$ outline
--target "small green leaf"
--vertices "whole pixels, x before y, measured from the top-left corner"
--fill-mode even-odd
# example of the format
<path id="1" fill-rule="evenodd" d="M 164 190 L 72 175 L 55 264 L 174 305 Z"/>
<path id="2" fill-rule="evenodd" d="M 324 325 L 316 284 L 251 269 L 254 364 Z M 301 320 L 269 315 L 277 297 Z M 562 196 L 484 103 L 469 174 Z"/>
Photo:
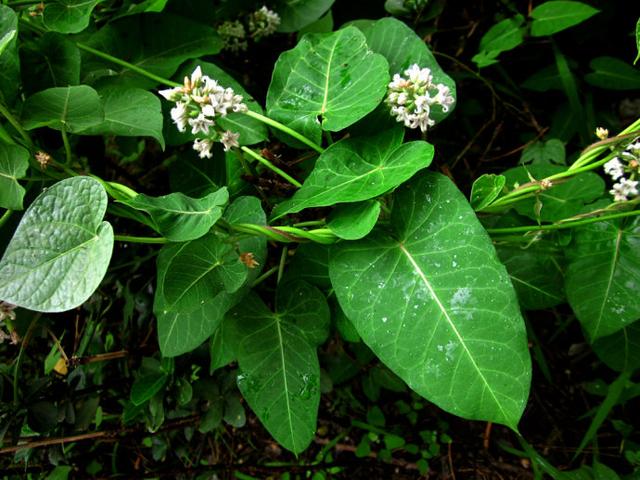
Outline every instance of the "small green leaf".
<path id="1" fill-rule="evenodd" d="M 347 139 L 334 143 L 321 154 L 314 169 L 302 186 L 292 198 L 281 203 L 273 211 L 274 219 L 312 207 L 329 206 L 339 203 L 363 201 L 381 195 L 412 177 L 417 172 L 430 164 L 434 154 L 433 146 L 423 141 L 415 141 L 402 144 L 404 129 L 396 128 L 371 137 Z"/>
<path id="2" fill-rule="evenodd" d="M 640 18 L 639 18 L 636 24 L 635 35 L 636 41 L 637 55 L 634 61 L 634 66 L 640 59 Z"/>
<path id="3" fill-rule="evenodd" d="M 94 89 L 85 85 L 80 86 L 58 87 L 48 89 L 34 94 L 25 101 L 22 114 L 23 127 L 28 130 L 46 126 L 58 130 L 63 130 L 73 133 L 78 133 L 98 125 L 104 121 L 104 112 L 101 99 Z"/>
<path id="4" fill-rule="evenodd" d="M 591 85 L 605 89 L 612 90 L 636 90 L 640 89 L 640 71 L 628 64 L 624 61 L 613 57 L 604 56 L 593 59 L 590 63 L 590 67 L 595 71 L 584 76 L 585 80 Z"/>
<path id="5" fill-rule="evenodd" d="M 594 351 L 603 362 L 612 369 L 620 372 L 625 371 L 634 371 L 640 368 L 640 321 L 635 322 L 610 335 L 600 338 L 594 342 L 592 346 Z"/>
<path id="6" fill-rule="evenodd" d="M 223 207 L 228 201 L 228 190 L 224 187 L 200 199 L 195 199 L 178 192 L 159 197 L 151 197 L 140 193 L 135 198 L 122 202 L 135 209 L 148 212 L 157 226 L 157 231 L 168 239 L 174 242 L 182 242 L 196 239 L 206 234 L 221 216 Z"/>
<path id="7" fill-rule="evenodd" d="M 131 388 L 131 400 L 134 405 L 138 406 L 143 404 L 149 400 L 164 387 L 168 379 L 168 375 L 164 371 L 142 375 L 136 379 Z"/>
<path id="8" fill-rule="evenodd" d="M 551 90 L 562 90 L 563 86 L 556 65 L 554 64 L 543 68 L 532 75 L 521 84 L 523 88 L 540 92 L 545 92 Z"/>
<path id="9" fill-rule="evenodd" d="M 78 33 L 85 29 L 89 24 L 91 17 L 91 13 L 100 0 L 52 0 L 47 3 L 43 13 L 43 23 L 49 30 L 61 33 Z"/>
<path id="10" fill-rule="evenodd" d="M 90 177 L 73 177 L 58 182 L 39 195 L 26 211 L 0 262 L 0 299 L 22 307 L 41 312 L 61 312 L 77 307 L 87 300 L 99 285 L 108 267 L 113 247 L 113 232 L 110 224 L 102 221 L 107 207 L 107 195 L 101 184 Z"/>
<path id="11" fill-rule="evenodd" d="M 496 58 L 500 53 L 511 50 L 523 43 L 523 28 L 521 28 L 524 21 L 524 16 L 518 15 L 514 17 L 505 19 L 492 26 L 483 36 L 480 41 L 480 51 L 478 55 L 474 56 L 472 60 L 481 68 L 485 67 L 497 62 Z"/>
<path id="12" fill-rule="evenodd" d="M 330 215 L 328 220 L 327 227 L 336 235 L 340 238 L 348 240 L 356 240 L 365 237 L 374 227 L 377 222 L 380 212 L 380 203 L 376 201 L 366 201 L 357 203 L 340 205 L 335 208 Z"/>
<path id="13" fill-rule="evenodd" d="M 19 184 L 17 180 L 25 176 L 29 166 L 29 152 L 25 149 L 16 145 L 6 145 L 0 142 L 0 208 L 15 210 L 23 210 L 23 198 L 26 190 Z"/>
<path id="14" fill-rule="evenodd" d="M 338 131 L 344 129 L 375 109 L 385 93 L 389 79 L 387 62 L 381 55 L 373 53 L 367 46 L 365 36 L 356 27 L 347 27 L 329 34 L 306 34 L 295 48 L 281 54 L 275 66 L 267 97 L 267 108 L 268 116 L 283 123 L 317 143 L 321 141 L 322 131 Z"/>
<path id="15" fill-rule="evenodd" d="M 588 19 L 600 11 L 584 3 L 576 1 L 556 0 L 546 2 L 534 8 L 531 14 L 533 21 L 531 27 L 531 35 L 535 37 L 551 35 L 581 23 Z"/>
<path id="16" fill-rule="evenodd" d="M 328 323 L 328 308 L 325 300 L 323 319 L 320 313 L 306 309 L 304 296 L 287 294 L 288 289 L 279 294 L 275 313 L 271 312 L 256 294 L 251 294 L 229 313 L 242 340 L 237 351 L 241 373 L 238 377 L 238 386 L 245 399 L 267 429 L 280 444 L 295 453 L 300 453 L 309 445 L 315 434 L 317 413 L 320 397 L 320 369 L 315 346 L 306 334 L 305 329 L 316 319 Z"/>
<path id="17" fill-rule="evenodd" d="M 4 97 L 4 102 L 13 102 L 18 93 L 20 82 L 20 62 L 18 54 L 18 19 L 16 14 L 12 8 L 0 3 L 0 100 Z"/>
<path id="18" fill-rule="evenodd" d="M 275 10 L 280 15 L 281 21 L 277 31 L 288 33 L 295 32 L 316 21 L 331 7 L 335 0 L 280 0 Z"/>
<path id="19" fill-rule="evenodd" d="M 163 127 L 163 120 L 160 100 L 156 95 L 141 89 L 115 86 L 102 89 L 98 91 L 103 103 L 104 113 L 104 122 L 90 127 L 79 133 L 86 135 L 110 135 L 130 137 L 145 136 L 156 139 L 163 149 L 165 145 L 162 133 Z"/>
<path id="20" fill-rule="evenodd" d="M 474 210 L 479 211 L 491 204 L 499 195 L 502 191 L 505 185 L 506 180 L 503 175 L 487 174 L 483 174 L 473 182 L 470 198 L 470 204 Z"/>
<path id="21" fill-rule="evenodd" d="M 46 478 L 45 480 L 67 480 L 70 474 L 74 467 L 69 466 L 65 466 L 59 465 L 61 466 L 56 466 Z"/>
<path id="22" fill-rule="evenodd" d="M 491 241 L 462 195 L 447 177 L 425 171 L 396 192 L 389 227 L 375 231 L 365 239 L 354 242 L 342 242 L 332 247 L 329 268 L 331 281 L 341 306 L 358 331 L 363 340 L 385 364 L 414 390 L 447 411 L 466 418 L 493 421 L 516 429 L 527 400 L 531 373 L 525 328 L 516 298 L 507 273 L 497 257 Z"/>
<path id="23" fill-rule="evenodd" d="M 520 164 L 549 164 L 564 165 L 566 162 L 566 156 L 564 143 L 561 140 L 553 138 L 547 141 L 537 141 L 528 146 L 522 153 L 520 160 Z"/>
<path id="24" fill-rule="evenodd" d="M 569 303 L 587 334 L 591 343 L 601 337 L 615 333 L 640 318 L 640 297 L 636 294 L 640 281 L 640 272 L 637 267 L 640 263 L 640 251 L 637 247 L 640 237 L 640 217 L 630 221 L 616 220 L 595 223 L 574 229 L 574 243 L 566 250 L 569 261 L 565 286 Z"/>

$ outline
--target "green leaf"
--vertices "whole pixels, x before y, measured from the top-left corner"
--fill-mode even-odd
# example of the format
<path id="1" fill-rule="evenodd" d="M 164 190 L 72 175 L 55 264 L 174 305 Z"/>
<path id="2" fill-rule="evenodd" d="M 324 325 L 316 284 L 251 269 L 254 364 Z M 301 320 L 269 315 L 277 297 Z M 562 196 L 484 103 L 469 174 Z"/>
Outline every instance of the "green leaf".
<path id="1" fill-rule="evenodd" d="M 247 93 L 243 86 L 223 70 L 214 64 L 200 61 L 191 61 L 179 69 L 175 78 L 180 80 L 186 76 L 190 76 L 199 64 L 204 75 L 216 80 L 225 88 L 232 88 L 235 93 L 243 96 L 243 100 L 249 110 L 263 114 L 263 109 L 253 97 Z M 265 124 L 242 113 L 229 113 L 228 115 L 215 121 L 222 129 L 230 130 L 241 135 L 238 140 L 240 145 L 251 145 L 267 140 L 267 129 Z M 191 142 L 198 136 L 190 134 L 190 129 L 183 133 L 178 132 L 170 118 L 167 108 L 165 126 L 168 144 L 175 145 Z"/>
<path id="2" fill-rule="evenodd" d="M 516 429 L 527 400 L 531 375 L 526 333 L 514 291 L 506 271 L 498 259 L 490 239 L 462 195 L 447 177 L 425 171 L 419 177 L 397 190 L 389 228 L 375 231 L 364 240 L 340 243 L 332 248 L 329 268 L 331 281 L 341 306 L 358 331 L 363 340 L 385 364 L 414 390 L 447 411 L 466 418 L 491 421 Z"/>
<path id="3" fill-rule="evenodd" d="M 87 300 L 99 285 L 108 267 L 113 247 L 113 233 L 110 223 L 102 222 L 107 206 L 107 195 L 100 183 L 90 177 L 73 177 L 58 182 L 39 195 L 26 211 L 0 262 L 0 299 L 31 310 L 46 312 L 61 312 L 77 307 Z"/>
<path id="4" fill-rule="evenodd" d="M 78 133 L 100 124 L 104 119 L 104 113 L 101 100 L 97 92 L 91 87 L 84 85 L 79 86 L 57 87 L 48 89 L 37 93 L 28 98 L 23 106 L 22 119 L 23 127 L 27 130 L 46 126 L 58 130 L 65 130 L 72 133 Z"/>
<path id="5" fill-rule="evenodd" d="M 4 98 L 4 102 L 11 103 L 16 98 L 20 84 L 20 62 L 18 54 L 18 19 L 13 9 L 3 4 L 0 4 L 0 101 Z"/>
<path id="6" fill-rule="evenodd" d="M 387 62 L 382 56 L 374 53 L 368 48 L 363 34 L 356 27 L 347 27 L 329 34 L 307 34 L 294 49 L 282 53 L 276 63 L 267 96 L 267 115 L 301 133 L 316 143 L 320 143 L 322 131 L 340 131 L 363 117 L 377 106 L 384 96 L 389 79 Z"/>
<path id="7" fill-rule="evenodd" d="M 590 67 L 595 71 L 584 76 L 585 80 L 590 84 L 594 86 L 610 90 L 636 90 L 640 89 L 640 71 L 622 60 L 612 57 L 603 56 L 593 59 L 590 63 Z"/>
<path id="8" fill-rule="evenodd" d="M 292 198 L 281 203 L 273 211 L 274 219 L 312 207 L 327 206 L 345 202 L 357 202 L 376 197 L 399 185 L 430 164 L 434 154 L 433 146 L 423 141 L 402 142 L 404 132 L 403 128 L 395 128 L 370 137 L 362 137 L 344 140 L 334 143 L 321 154 L 314 169 L 301 187 Z"/>
<path id="9" fill-rule="evenodd" d="M 287 277 L 306 281 L 323 289 L 327 290 L 331 288 L 331 284 L 328 275 L 328 257 L 329 251 L 327 246 L 315 243 L 306 243 L 300 245 L 296 248 L 294 256 L 286 271 Z"/>
<path id="10" fill-rule="evenodd" d="M 505 19 L 492 26 L 483 36 L 480 41 L 480 52 L 472 60 L 481 68 L 488 66 L 497 62 L 496 58 L 500 53 L 511 50 L 523 43 L 523 27 L 524 19 L 521 14 L 514 17 Z"/>
<path id="11" fill-rule="evenodd" d="M 234 339 L 230 333 L 229 319 L 228 316 L 224 316 L 218 327 L 215 331 L 211 338 L 210 345 L 210 360 L 209 371 L 211 375 L 216 370 L 225 366 L 236 359 L 235 350 Z"/>
<path id="12" fill-rule="evenodd" d="M 636 321 L 630 325 L 621 329 L 611 335 L 600 338 L 593 343 L 593 349 L 600 359 L 608 366 L 614 370 L 619 371 L 632 371 L 640 369 L 640 322 Z"/>
<path id="13" fill-rule="evenodd" d="M 602 196 L 605 185 L 601 177 L 594 173 L 584 172 L 562 183 L 552 183 L 552 187 L 539 193 L 537 197 L 524 199 L 514 204 L 517 212 L 534 220 L 538 220 L 537 211 L 541 205 L 539 216 L 539 221 L 551 222 L 567 218 L 580 213 L 584 206 Z M 516 184 L 524 184 L 530 182 L 532 177 L 536 180 L 540 180 L 557 173 L 565 171 L 565 167 L 543 164 L 535 164 L 524 167 L 518 167 L 502 172 L 506 179 L 507 187 L 511 188 Z"/>
<path id="14" fill-rule="evenodd" d="M 421 67 L 430 69 L 435 83 L 442 83 L 449 87 L 452 96 L 456 98 L 456 84 L 441 68 L 422 38 L 402 22 L 394 18 L 383 18 L 367 26 L 359 27 L 366 36 L 367 44 L 371 50 L 384 56 L 388 62 L 390 75 L 402 73 L 413 64 L 417 64 Z M 431 112 L 431 117 L 437 123 L 443 120 L 453 111 L 453 107 L 444 113 L 441 108 L 435 109 Z"/>
<path id="15" fill-rule="evenodd" d="M 198 157 L 194 152 L 179 152 L 176 161 L 170 164 L 169 169 L 171 190 L 183 193 L 193 197 L 207 195 L 219 189 L 216 180 L 216 162 L 209 161 Z"/>
<path id="16" fill-rule="evenodd" d="M 317 292 L 324 302 L 324 310 L 320 312 L 309 310 L 309 305 L 316 307 L 317 303 L 307 304 L 302 290 L 279 289 L 275 313 L 271 312 L 256 294 L 251 294 L 230 313 L 241 338 L 237 354 L 241 373 L 238 377 L 238 386 L 243 396 L 269 432 L 281 445 L 297 454 L 307 447 L 315 435 L 317 413 L 320 397 L 320 369 L 315 346 L 304 330 L 316 321 L 328 324 L 328 308 L 321 293 Z"/>
<path id="17" fill-rule="evenodd" d="M 67 480 L 69 475 L 74 468 L 70 466 L 56 466 L 46 478 L 46 480 Z"/>
<path id="18" fill-rule="evenodd" d="M 470 204 L 474 210 L 479 211 L 491 204 L 499 195 L 502 191 L 505 185 L 506 179 L 503 175 L 487 174 L 483 174 L 473 182 L 470 198 Z"/>
<path id="19" fill-rule="evenodd" d="M 636 42 L 637 55 L 634 61 L 634 66 L 640 59 L 640 18 L 639 18 L 636 24 L 636 28 L 635 32 Z"/>
<path id="20" fill-rule="evenodd" d="M 374 227 L 377 222 L 380 212 L 380 203 L 376 201 L 366 201 L 352 204 L 340 205 L 335 208 L 330 215 L 328 221 L 327 226 L 334 234 L 340 238 L 348 240 L 356 240 L 365 237 Z"/>
<path id="21" fill-rule="evenodd" d="M 266 240 L 255 237 L 244 238 L 226 237 L 212 232 L 194 241 L 166 245 L 160 252 L 157 262 L 157 286 L 153 310 L 157 317 L 159 344 L 164 357 L 176 356 L 193 350 L 213 334 L 225 313 L 245 296 L 244 288 L 259 274 L 259 269 L 249 269 L 240 260 L 241 253 L 252 253 L 259 265 L 264 265 L 266 254 Z M 252 223 L 264 225 L 267 220 L 256 197 L 241 197 L 228 207 L 224 217 L 230 223 Z"/>
<path id="22" fill-rule="evenodd" d="M 497 245 L 497 251 L 501 260 L 506 267 L 518 296 L 519 302 L 523 309 L 530 310 L 536 310 L 548 308 L 561 304 L 565 301 L 563 267 L 564 259 L 562 253 L 549 242 L 539 241 L 530 245 L 522 246 L 509 244 Z"/>
<path id="23" fill-rule="evenodd" d="M 128 5 L 128 7 L 126 10 L 122 9 L 115 17 L 115 19 L 127 16 L 150 12 L 162 12 L 165 8 L 169 0 L 144 0 L 140 3 Z"/>
<path id="24" fill-rule="evenodd" d="M 36 41 L 27 43 L 23 46 L 24 50 L 23 60 L 24 82 L 30 92 L 35 92 L 52 87 L 65 87 L 78 85 L 80 81 L 81 55 L 79 49 L 66 36 L 52 32 L 47 32 Z"/>
<path id="25" fill-rule="evenodd" d="M 595 223 L 574 229 L 574 243 L 566 250 L 569 261 L 565 286 L 569 303 L 587 334 L 591 343 L 601 337 L 615 333 L 640 318 L 640 299 L 636 292 L 640 282 L 640 272 L 637 267 L 640 263 L 640 251 L 637 247 L 640 237 L 640 217 L 631 221 L 615 220 Z"/>
<path id="26" fill-rule="evenodd" d="M 136 379 L 131 388 L 131 400 L 134 405 L 138 406 L 143 404 L 149 400 L 164 387 L 168 379 L 168 375 L 163 372 L 156 372 L 158 373 L 153 373 L 142 375 Z"/>
<path id="27" fill-rule="evenodd" d="M 280 16 L 281 22 L 278 28 L 278 32 L 295 32 L 316 21 L 331 7 L 335 0 L 280 0 L 275 9 Z"/>
<path id="28" fill-rule="evenodd" d="M 175 73 L 179 66 L 187 60 L 217 53 L 222 49 L 223 44 L 215 29 L 200 23 L 165 13 L 148 13 L 127 17 L 110 23 L 88 38 L 87 45 L 131 63 L 154 74 L 168 79 Z M 155 86 L 156 82 L 131 71 L 100 59 L 91 54 L 83 58 L 83 69 L 96 79 L 103 75 L 107 76 L 102 83 L 117 84 L 147 88 Z"/>
<path id="29" fill-rule="evenodd" d="M 43 23 L 51 31 L 68 34 L 81 32 L 88 26 L 91 18 L 91 13 L 100 0 L 52 0 L 47 3 L 43 13 Z"/>
<path id="30" fill-rule="evenodd" d="M 153 197 L 141 194 L 130 200 L 122 202 L 135 209 L 145 211 L 150 214 L 157 227 L 157 231 L 172 242 L 182 242 L 196 239 L 206 234 L 222 215 L 223 206 L 228 202 L 228 190 L 224 187 L 217 191 L 199 199 L 192 198 L 178 192 L 159 197 Z"/>
<path id="31" fill-rule="evenodd" d="M 600 11 L 582 2 L 559 0 L 555 0 L 546 2 L 534 8 L 531 14 L 533 21 L 531 27 L 531 35 L 535 37 L 551 35 L 581 23 L 588 19 Z"/>
<path id="32" fill-rule="evenodd" d="M 98 91 L 103 103 L 104 113 L 104 121 L 80 132 L 84 135 L 110 135 L 130 137 L 145 136 L 156 139 L 163 150 L 165 146 L 162 133 L 163 127 L 163 120 L 160 100 L 156 95 L 141 89 L 115 86 L 102 89 Z"/>
<path id="33" fill-rule="evenodd" d="M 547 141 L 537 141 L 528 146 L 522 153 L 520 160 L 520 164 L 551 164 L 564 165 L 566 162 L 566 156 L 564 143 L 561 140 L 553 138 Z"/>
<path id="34" fill-rule="evenodd" d="M 26 190 L 19 184 L 17 180 L 25 176 L 29 166 L 29 152 L 25 149 L 16 145 L 6 145 L 0 142 L 0 208 L 12 210 L 23 210 L 23 198 Z"/>
<path id="35" fill-rule="evenodd" d="M 524 81 L 521 85 L 523 88 L 540 92 L 545 92 L 551 90 L 562 90 L 563 86 L 556 66 L 555 64 L 543 68 L 532 75 Z"/>

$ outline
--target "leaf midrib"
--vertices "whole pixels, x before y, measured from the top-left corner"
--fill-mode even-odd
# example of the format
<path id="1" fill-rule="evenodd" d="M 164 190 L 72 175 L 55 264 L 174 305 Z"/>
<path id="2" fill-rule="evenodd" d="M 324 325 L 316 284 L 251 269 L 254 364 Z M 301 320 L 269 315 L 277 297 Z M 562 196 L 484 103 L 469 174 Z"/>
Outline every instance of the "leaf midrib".
<path id="1" fill-rule="evenodd" d="M 618 228 L 616 240 L 614 248 L 613 257 L 611 263 L 611 267 L 607 283 L 607 287 L 601 303 L 600 309 L 595 327 L 592 335 L 592 339 L 596 338 L 601 326 L 604 310 L 605 305 L 608 298 L 609 294 L 611 288 L 616 267 L 618 260 L 620 248 L 620 243 L 622 238 L 623 230 L 622 228 Z"/>
<path id="2" fill-rule="evenodd" d="M 293 422 L 292 413 L 289 396 L 289 391 L 286 370 L 286 365 L 284 353 L 284 344 L 279 316 L 274 316 L 274 319 L 278 336 L 278 346 L 280 353 L 280 358 L 282 367 L 282 371 L 284 387 L 284 395 L 286 403 L 287 419 L 293 447 L 294 445 L 294 450 L 297 451 L 293 427 Z"/>

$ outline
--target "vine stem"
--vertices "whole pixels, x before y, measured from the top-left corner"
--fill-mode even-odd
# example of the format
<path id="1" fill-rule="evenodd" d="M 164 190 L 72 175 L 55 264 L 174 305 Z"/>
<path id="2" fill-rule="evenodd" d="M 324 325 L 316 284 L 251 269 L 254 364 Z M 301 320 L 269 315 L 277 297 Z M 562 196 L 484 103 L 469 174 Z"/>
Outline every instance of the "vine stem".
<path id="1" fill-rule="evenodd" d="M 29 135 L 23 127 L 11 113 L 6 106 L 0 103 L 0 112 L 15 129 L 20 135 L 28 146 L 30 150 L 34 151 L 34 145 Z"/>
<path id="2" fill-rule="evenodd" d="M 301 183 L 279 168 L 274 165 L 269 161 L 246 146 L 242 146 L 240 149 L 269 169 L 300 189 L 302 185 Z"/>
<path id="3" fill-rule="evenodd" d="M 171 87 L 181 86 L 181 84 L 154 74 L 144 69 L 118 58 L 79 42 L 75 44 L 81 49 L 96 56 L 126 68 L 142 76 L 144 76 L 161 84 Z M 294 130 L 279 122 L 254 111 L 249 110 L 244 114 L 263 123 L 279 130 L 287 134 L 303 143 L 319 153 L 324 152 L 323 148 Z"/>
<path id="4" fill-rule="evenodd" d="M 114 240 L 116 241 L 132 243 L 149 244 L 163 244 L 168 243 L 168 239 L 161 237 L 143 237 L 139 236 L 119 235 L 114 235 Z"/>
<path id="5" fill-rule="evenodd" d="M 543 225 L 515 227 L 497 228 L 492 228 L 486 229 L 489 234 L 500 234 L 525 233 L 535 231 L 541 231 L 558 230 L 572 228 L 579 226 L 620 218 L 630 217 L 640 215 L 640 209 L 628 212 L 624 212 L 596 217 L 561 223 Z"/>
<path id="6" fill-rule="evenodd" d="M 68 136 L 66 131 L 63 127 L 61 130 L 61 134 L 63 142 L 65 153 L 66 162 L 65 162 L 67 165 L 71 165 L 72 159 L 72 155 L 71 148 Z"/>
<path id="7" fill-rule="evenodd" d="M 266 237 L 270 240 L 277 242 L 290 243 L 310 241 L 322 244 L 331 244 L 340 239 L 329 229 L 325 228 L 310 230 L 305 230 L 300 228 L 285 226 L 268 226 L 244 223 L 239 224 L 227 224 L 227 228 L 234 231 L 253 235 L 257 234 Z"/>
<path id="8" fill-rule="evenodd" d="M 2 216 L 0 218 L 0 228 L 6 223 L 11 216 L 13 212 L 12 210 L 6 210 Z"/>

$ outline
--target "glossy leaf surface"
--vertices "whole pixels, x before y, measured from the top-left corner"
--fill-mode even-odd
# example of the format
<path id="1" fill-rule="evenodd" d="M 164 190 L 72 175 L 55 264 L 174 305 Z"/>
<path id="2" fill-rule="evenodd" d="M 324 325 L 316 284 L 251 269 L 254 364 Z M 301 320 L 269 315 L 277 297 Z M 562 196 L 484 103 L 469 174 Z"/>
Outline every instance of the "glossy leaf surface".
<path id="1" fill-rule="evenodd" d="M 23 210 L 23 198 L 26 190 L 19 184 L 17 180 L 25 176 L 29 166 L 29 152 L 25 149 L 16 145 L 6 145 L 0 142 L 0 208 L 15 210 Z"/>
<path id="2" fill-rule="evenodd" d="M 100 0 L 52 0 L 46 4 L 43 14 L 43 22 L 49 30 L 61 33 L 77 33 L 85 29 L 89 24 L 92 12 Z"/>
<path id="3" fill-rule="evenodd" d="M 103 278 L 110 260 L 113 246 L 113 232 L 110 224 L 102 221 L 107 207 L 107 196 L 101 184 L 88 177 L 74 177 L 58 182 L 38 196 L 25 213 L 0 262 L 0 299 L 22 307 L 41 312 L 61 312 L 77 307 L 89 298 Z"/>
<path id="4" fill-rule="evenodd" d="M 268 116 L 287 125 L 315 142 L 320 143 L 322 131 L 339 131 L 354 123 L 375 108 L 382 99 L 389 79 L 387 62 L 382 56 L 374 53 L 368 48 L 363 34 L 354 27 L 347 27 L 329 34 L 309 34 L 302 38 L 295 48 L 281 54 L 275 66 L 267 97 L 267 108 Z"/>
<path id="5" fill-rule="evenodd" d="M 336 235 L 340 238 L 348 240 L 356 240 L 365 237 L 374 227 L 378 219 L 380 212 L 380 203 L 376 201 L 364 201 L 364 202 L 342 205 L 335 208 L 328 220 L 327 227 Z"/>
<path id="6" fill-rule="evenodd" d="M 498 259 L 490 240 L 465 199 L 448 178 L 432 173 L 425 173 L 397 190 L 389 230 L 378 230 L 362 241 L 340 243 L 333 248 L 329 265 L 331 281 L 340 304 L 364 341 L 385 364 L 417 392 L 447 411 L 466 418 L 492 421 L 516 428 L 527 400 L 531 373 L 525 329 L 515 294 L 506 271 Z"/>

